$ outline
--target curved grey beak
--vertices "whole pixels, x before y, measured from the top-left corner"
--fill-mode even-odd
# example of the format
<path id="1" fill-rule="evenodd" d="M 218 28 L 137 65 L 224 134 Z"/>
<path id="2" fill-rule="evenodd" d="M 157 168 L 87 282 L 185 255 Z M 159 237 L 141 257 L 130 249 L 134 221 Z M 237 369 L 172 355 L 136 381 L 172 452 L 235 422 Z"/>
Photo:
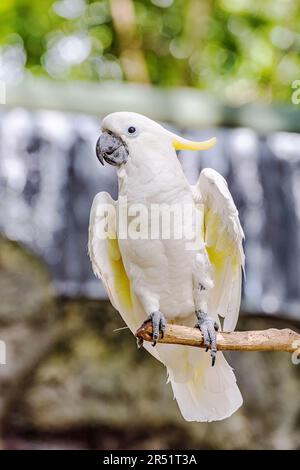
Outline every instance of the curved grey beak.
<path id="1" fill-rule="evenodd" d="M 104 165 L 104 161 L 114 166 L 119 166 L 127 161 L 129 153 L 126 145 L 119 136 L 117 136 L 110 132 L 104 131 L 100 136 L 96 144 L 96 154 L 101 164 Z"/>

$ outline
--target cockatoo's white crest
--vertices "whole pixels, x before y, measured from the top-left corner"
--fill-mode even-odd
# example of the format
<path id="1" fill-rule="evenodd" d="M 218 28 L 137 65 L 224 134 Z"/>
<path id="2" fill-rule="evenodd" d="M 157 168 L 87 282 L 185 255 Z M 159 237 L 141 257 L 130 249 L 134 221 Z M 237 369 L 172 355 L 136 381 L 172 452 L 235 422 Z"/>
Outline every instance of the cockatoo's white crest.
<path id="1" fill-rule="evenodd" d="M 183 138 L 168 130 L 154 121 L 140 114 L 131 112 L 114 112 L 105 117 L 102 123 L 102 131 L 108 131 L 122 138 L 123 141 L 130 147 L 134 141 L 138 141 L 140 143 L 147 143 L 156 142 L 166 143 L 173 146 L 174 150 L 206 150 L 212 148 L 216 142 L 216 138 L 213 138 L 206 141 L 193 141 Z"/>

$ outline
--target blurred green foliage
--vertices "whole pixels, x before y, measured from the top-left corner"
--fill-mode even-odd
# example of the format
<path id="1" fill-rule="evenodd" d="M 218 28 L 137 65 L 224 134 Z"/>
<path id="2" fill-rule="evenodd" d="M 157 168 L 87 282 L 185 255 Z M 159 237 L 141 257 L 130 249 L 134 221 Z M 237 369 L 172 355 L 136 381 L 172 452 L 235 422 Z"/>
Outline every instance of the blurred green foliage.
<path id="1" fill-rule="evenodd" d="M 118 33 L 118 28 L 112 13 L 112 3 L 121 3 L 114 0 L 0 0 L 0 71 L 10 61 L 10 78 L 15 65 L 17 75 L 23 63 L 27 72 L 37 75 L 49 75 L 55 79 L 118 80 L 127 79 L 121 58 L 124 46 L 124 36 L 130 27 L 134 29 L 137 42 L 147 69 L 150 82 L 162 86 L 191 86 L 206 90 L 231 102 L 242 103 L 258 99 L 284 101 L 290 102 L 291 83 L 300 77 L 300 4 L 298 0 L 265 0 L 258 2 L 247 0 L 124 0 L 123 4 L 134 6 L 134 17 L 126 16 L 126 9 L 121 11 L 118 19 L 119 27 L 123 27 L 123 39 Z M 1 79 L 6 78 L 3 71 Z"/>

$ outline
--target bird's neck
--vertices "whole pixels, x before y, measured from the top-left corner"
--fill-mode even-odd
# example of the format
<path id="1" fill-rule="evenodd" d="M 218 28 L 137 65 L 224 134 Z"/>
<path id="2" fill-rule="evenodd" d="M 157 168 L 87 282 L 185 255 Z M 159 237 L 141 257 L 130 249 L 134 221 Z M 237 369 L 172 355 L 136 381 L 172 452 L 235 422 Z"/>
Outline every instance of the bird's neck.
<path id="1" fill-rule="evenodd" d="M 181 166 L 174 151 L 174 155 L 162 155 L 155 153 L 148 155 L 143 154 L 143 158 L 132 160 L 129 159 L 127 163 L 121 166 L 118 172 L 119 192 L 119 196 L 126 196 L 129 203 L 150 203 L 171 202 L 182 197 L 182 194 L 190 191 L 189 185 L 186 179 Z"/>

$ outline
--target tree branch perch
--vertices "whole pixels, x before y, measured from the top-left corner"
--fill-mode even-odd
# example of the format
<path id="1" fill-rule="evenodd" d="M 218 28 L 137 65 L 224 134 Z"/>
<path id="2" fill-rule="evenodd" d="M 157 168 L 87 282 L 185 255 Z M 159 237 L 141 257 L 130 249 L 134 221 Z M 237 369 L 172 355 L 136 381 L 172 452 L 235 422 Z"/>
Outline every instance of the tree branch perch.
<path id="1" fill-rule="evenodd" d="M 217 333 L 217 346 L 218 350 L 261 351 L 283 351 L 291 353 L 300 349 L 300 334 L 297 333 L 290 329 L 275 329 L 271 329 L 256 331 L 249 331 L 221 332 Z M 159 339 L 159 343 L 185 345 L 204 348 L 202 333 L 199 329 L 173 324 L 167 325 L 164 337 Z M 139 329 L 136 333 L 136 337 L 148 341 L 152 341 L 152 326 L 149 322 L 144 327 Z"/>

